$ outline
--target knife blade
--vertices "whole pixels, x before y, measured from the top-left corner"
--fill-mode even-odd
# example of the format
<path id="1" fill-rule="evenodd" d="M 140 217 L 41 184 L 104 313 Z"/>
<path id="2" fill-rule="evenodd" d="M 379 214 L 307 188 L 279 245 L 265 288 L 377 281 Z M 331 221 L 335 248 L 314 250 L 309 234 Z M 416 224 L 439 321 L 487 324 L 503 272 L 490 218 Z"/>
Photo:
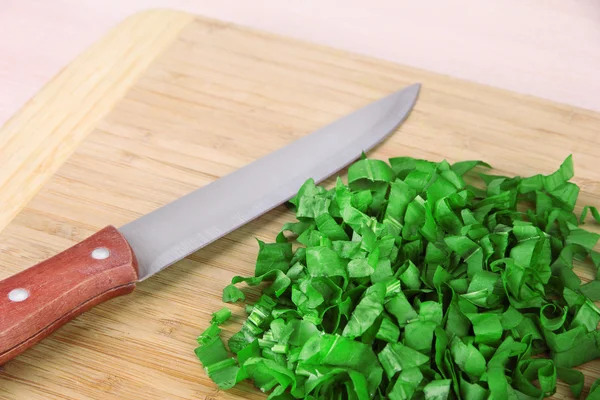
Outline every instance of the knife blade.
<path id="1" fill-rule="evenodd" d="M 0 282 L 0 365 L 32 346 L 67 322 L 96 305 L 109 299 L 132 292 L 136 283 L 151 276 L 289 199 L 308 178 L 319 182 L 343 168 L 380 142 L 403 122 L 413 108 L 420 90 L 420 84 L 414 84 L 368 105 L 231 173 L 117 229 L 109 226 L 74 246 L 53 257 Z"/>

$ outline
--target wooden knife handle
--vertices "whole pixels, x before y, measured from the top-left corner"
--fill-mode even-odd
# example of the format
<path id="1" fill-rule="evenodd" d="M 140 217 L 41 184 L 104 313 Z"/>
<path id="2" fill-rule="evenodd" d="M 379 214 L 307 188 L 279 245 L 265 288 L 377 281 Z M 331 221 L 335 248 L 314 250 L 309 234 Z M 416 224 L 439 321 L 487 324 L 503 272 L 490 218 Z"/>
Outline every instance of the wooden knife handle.
<path id="1" fill-rule="evenodd" d="M 116 228 L 109 226 L 69 249 L 53 257 L 0 282 L 0 366 L 35 344 L 72 319 L 96 305 L 117 296 L 133 292 L 138 276 L 137 262 L 129 244 L 123 236 Z"/>

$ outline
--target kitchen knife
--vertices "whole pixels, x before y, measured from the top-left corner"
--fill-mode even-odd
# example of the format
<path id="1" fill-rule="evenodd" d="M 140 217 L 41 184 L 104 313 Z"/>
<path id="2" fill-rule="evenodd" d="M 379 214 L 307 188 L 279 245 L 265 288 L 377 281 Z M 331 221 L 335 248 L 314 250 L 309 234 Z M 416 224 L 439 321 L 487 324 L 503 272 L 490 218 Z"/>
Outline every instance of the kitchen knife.
<path id="1" fill-rule="evenodd" d="M 415 84 L 379 100 L 250 164 L 154 211 L 118 229 L 109 226 L 69 249 L 53 257 L 0 282 L 0 365 L 32 346 L 67 322 L 96 305 L 109 299 L 132 292 L 136 284 L 291 198 L 308 178 L 320 181 L 343 168 L 389 135 L 409 114 L 418 96 L 420 85 Z"/>

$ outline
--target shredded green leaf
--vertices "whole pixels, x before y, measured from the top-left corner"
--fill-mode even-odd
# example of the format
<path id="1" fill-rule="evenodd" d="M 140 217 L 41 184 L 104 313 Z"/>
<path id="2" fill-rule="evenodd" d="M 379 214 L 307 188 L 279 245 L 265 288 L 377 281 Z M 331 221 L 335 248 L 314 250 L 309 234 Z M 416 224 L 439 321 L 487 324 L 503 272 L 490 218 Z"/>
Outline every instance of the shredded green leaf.
<path id="1" fill-rule="evenodd" d="M 587 399 L 592 400 L 596 400 L 600 399 L 600 379 L 597 379 L 592 385 L 589 393 Z"/>
<path id="2" fill-rule="evenodd" d="M 211 322 L 217 325 L 220 325 L 227 321 L 231 316 L 232 314 L 231 310 L 226 307 L 223 307 L 222 309 L 214 313 L 213 313 Z"/>
<path id="3" fill-rule="evenodd" d="M 587 263 L 600 278 L 599 234 L 581 228 L 588 213 L 600 223 L 598 208 L 586 205 L 578 218 L 573 212 L 580 189 L 570 181 L 574 175 L 573 161 L 570 156 L 549 176 L 511 177 L 480 173 L 478 181 L 472 169 L 491 166 L 479 161 L 435 162 L 402 156 L 385 161 L 363 158 L 348 168 L 348 185 L 339 178 L 330 190 L 308 180 L 290 201 L 298 221 L 285 224 L 273 244 L 260 241 L 254 277 L 234 277 L 223 293 L 223 302 L 246 301 L 244 294 L 236 285 L 244 283 L 253 286 L 266 282 L 259 300 L 247 306 L 248 318 L 228 342 L 229 352 L 220 338 L 220 326 L 232 316 L 227 307 L 215 313 L 209 326 L 198 339 L 197 355 L 209 376 L 224 390 L 246 379 L 275 399 L 351 399 L 538 399 L 554 395 L 558 380 L 565 382 L 577 398 L 584 389 L 584 375 L 573 368 L 600 357 L 600 310 L 593 302 L 600 300 L 600 279 L 583 284 L 573 269 L 577 263 Z M 600 398 L 600 380 L 593 385 L 588 398 Z"/>
<path id="4" fill-rule="evenodd" d="M 243 292 L 233 284 L 229 284 L 223 291 L 222 300 L 223 302 L 234 303 L 238 301 L 243 301 L 245 300 L 245 296 Z"/>

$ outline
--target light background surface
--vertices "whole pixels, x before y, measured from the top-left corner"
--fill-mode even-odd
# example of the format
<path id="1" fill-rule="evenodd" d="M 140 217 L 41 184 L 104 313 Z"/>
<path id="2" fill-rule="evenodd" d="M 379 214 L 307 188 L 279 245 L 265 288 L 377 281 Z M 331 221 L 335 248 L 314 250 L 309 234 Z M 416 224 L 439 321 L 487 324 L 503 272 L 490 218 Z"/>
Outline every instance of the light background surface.
<path id="1" fill-rule="evenodd" d="M 1 0 L 0 5 L 0 125 L 14 113 L 65 65 L 113 26 L 131 14 L 150 8 L 169 8 L 182 10 L 343 49 L 581 107 L 600 111 L 600 0 L 308 0 L 298 1 L 264 0 Z"/>

